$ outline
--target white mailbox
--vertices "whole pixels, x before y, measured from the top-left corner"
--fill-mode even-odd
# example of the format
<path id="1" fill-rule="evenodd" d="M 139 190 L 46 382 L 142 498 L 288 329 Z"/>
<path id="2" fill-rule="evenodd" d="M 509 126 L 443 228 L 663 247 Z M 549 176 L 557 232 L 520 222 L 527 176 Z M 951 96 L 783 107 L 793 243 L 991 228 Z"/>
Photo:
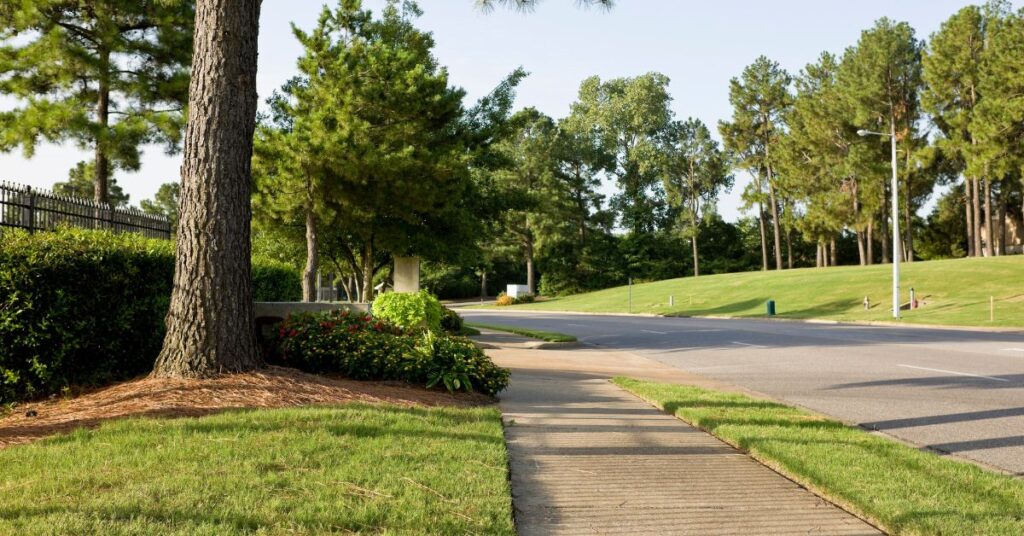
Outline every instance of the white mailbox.
<path id="1" fill-rule="evenodd" d="M 509 284 L 507 287 L 506 294 L 513 298 L 520 298 L 526 296 L 530 294 L 528 285 Z"/>

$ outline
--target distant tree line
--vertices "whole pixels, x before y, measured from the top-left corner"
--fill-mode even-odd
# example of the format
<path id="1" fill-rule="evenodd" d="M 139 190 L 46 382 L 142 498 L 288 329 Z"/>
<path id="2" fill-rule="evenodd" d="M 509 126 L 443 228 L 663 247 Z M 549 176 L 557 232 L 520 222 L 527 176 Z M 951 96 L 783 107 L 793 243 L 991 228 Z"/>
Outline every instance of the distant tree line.
<path id="1" fill-rule="evenodd" d="M 733 116 L 715 125 L 673 115 L 668 77 L 654 72 L 633 77 L 584 80 L 567 117 L 553 119 L 532 108 L 513 111 L 516 86 L 527 73 L 516 69 L 481 100 L 469 104 L 433 55 L 433 37 L 414 26 L 420 9 L 409 2 L 391 2 L 377 15 L 351 0 L 324 11 L 314 29 L 293 31 L 305 50 L 297 75 L 270 97 L 255 132 L 253 166 L 253 249 L 304 267 L 307 300 L 313 297 L 316 272 L 332 272 L 351 298 L 369 300 L 376 285 L 388 279 L 394 255 L 418 255 L 424 259 L 424 282 L 452 298 L 495 293 L 507 282 L 523 282 L 543 294 L 572 293 L 640 280 L 747 270 L 891 262 L 890 224 L 899 217 L 903 260 L 1004 254 L 1010 222 L 1022 212 L 1024 15 L 1002 0 L 960 9 L 925 43 L 908 24 L 881 19 L 842 53 L 825 52 L 795 75 L 761 56 L 728 84 Z M 72 140 L 96 153 L 92 161 L 79 163 L 55 190 L 124 206 L 129 201 L 113 177 L 116 170 L 136 170 L 141 144 L 157 142 L 177 151 L 184 117 L 194 1 L 111 5 L 110 9 L 63 9 L 61 2 L 29 2 L 0 8 L 4 54 L 0 56 L 0 90 L 27 103 L 0 115 L 0 149 L 22 148 L 29 155 L 40 141 Z M 715 206 L 738 178 L 750 178 L 742 196 L 748 216 L 733 223 L 723 221 Z M 899 212 L 890 214 L 888 137 L 858 135 L 858 130 L 895 134 L 899 152 Z M 181 188 L 170 182 L 140 207 L 176 221 Z M 928 218 L 918 217 L 921 206 L 943 190 Z M 496 2 L 527 9 L 533 2 Z"/>

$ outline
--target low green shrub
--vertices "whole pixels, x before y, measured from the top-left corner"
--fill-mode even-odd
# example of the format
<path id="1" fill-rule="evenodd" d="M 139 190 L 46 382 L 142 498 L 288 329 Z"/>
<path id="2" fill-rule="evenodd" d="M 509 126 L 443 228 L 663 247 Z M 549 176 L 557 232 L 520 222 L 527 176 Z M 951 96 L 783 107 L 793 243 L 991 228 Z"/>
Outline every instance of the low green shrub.
<path id="1" fill-rule="evenodd" d="M 446 333 L 455 335 L 459 335 L 463 333 L 464 326 L 464 322 L 461 316 L 450 308 L 443 307 L 442 312 L 441 325 L 441 329 Z"/>
<path id="2" fill-rule="evenodd" d="M 450 390 L 479 391 L 493 396 L 508 386 L 509 372 L 493 364 L 487 356 L 468 339 L 441 335 L 429 330 L 407 332 L 380 319 L 347 311 L 333 311 L 322 313 L 306 313 L 293 315 L 278 325 L 276 351 L 270 361 L 316 373 L 339 373 L 349 378 L 363 380 L 396 380 L 421 385 L 443 385 Z"/>
<path id="3" fill-rule="evenodd" d="M 405 293 L 391 292 L 380 295 L 373 301 L 372 310 L 374 317 L 390 323 L 405 330 L 424 329 L 440 331 L 443 312 L 443 307 L 438 299 L 424 289 L 416 293 Z"/>
<path id="4" fill-rule="evenodd" d="M 464 390 L 469 391 L 476 390 L 492 396 L 507 388 L 511 372 L 494 364 L 480 348 L 467 339 L 458 337 L 439 336 L 429 331 L 423 334 L 414 351 L 414 356 L 422 363 L 417 367 L 420 374 L 425 374 L 427 388 L 442 384 L 450 391 Z"/>
<path id="5" fill-rule="evenodd" d="M 60 393 L 65 387 L 99 385 L 149 372 L 162 345 L 174 270 L 174 242 L 147 238 L 136 234 L 62 228 L 58 231 L 30 233 L 18 230 L 2 230 L 0 242 L 0 404 Z M 300 298 L 299 273 L 282 263 L 258 259 L 253 261 L 253 281 L 256 301 L 272 301 Z"/>

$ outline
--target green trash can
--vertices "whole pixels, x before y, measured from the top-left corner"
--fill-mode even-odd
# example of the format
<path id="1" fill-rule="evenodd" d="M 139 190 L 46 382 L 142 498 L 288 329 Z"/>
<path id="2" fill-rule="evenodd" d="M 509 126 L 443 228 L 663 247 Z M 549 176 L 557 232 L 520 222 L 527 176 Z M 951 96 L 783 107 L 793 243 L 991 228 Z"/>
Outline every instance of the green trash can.
<path id="1" fill-rule="evenodd" d="M 768 300 L 766 304 L 766 312 L 768 316 L 776 316 L 776 305 L 774 300 Z"/>

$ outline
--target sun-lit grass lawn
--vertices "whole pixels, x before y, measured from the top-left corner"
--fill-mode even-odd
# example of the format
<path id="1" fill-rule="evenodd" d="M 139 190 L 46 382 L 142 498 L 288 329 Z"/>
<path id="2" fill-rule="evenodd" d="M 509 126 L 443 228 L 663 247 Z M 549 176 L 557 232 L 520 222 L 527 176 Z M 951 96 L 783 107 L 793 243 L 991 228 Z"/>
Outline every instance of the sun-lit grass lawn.
<path id="1" fill-rule="evenodd" d="M 95 430 L 82 430 L 30 444 L 0 450 L 0 534 L 179 534 L 183 535 L 368 533 L 373 534 L 514 534 L 505 447 L 499 411 L 492 408 L 454 409 L 413 409 L 390 406 L 352 405 L 337 407 L 234 411 L 196 419 L 133 419 L 110 422 Z"/>
<path id="2" fill-rule="evenodd" d="M 875 265 L 728 274 L 684 278 L 632 285 L 632 312 L 674 315 L 716 315 L 742 317 L 760 317 L 765 315 L 765 302 L 770 299 L 775 299 L 779 318 L 816 318 L 852 321 L 891 320 L 891 265 Z M 915 311 L 903 311 L 903 321 L 910 323 L 983 326 L 1024 327 L 1024 256 L 1009 256 L 906 263 L 902 265 L 902 304 L 909 301 L 909 288 L 915 288 L 919 300 L 927 301 L 927 305 Z M 593 312 L 629 312 L 627 286 L 605 290 L 511 307 L 517 309 Z M 989 296 L 995 297 L 995 322 L 989 322 Z M 866 312 L 863 308 L 863 298 L 868 296 L 873 307 Z M 669 306 L 669 296 L 674 297 L 674 306 Z"/>
<path id="3" fill-rule="evenodd" d="M 616 377 L 615 383 L 687 421 L 748 452 L 764 463 L 881 526 L 894 534 L 961 535 L 1024 535 L 1024 480 L 988 471 L 968 463 L 938 456 L 799 409 L 742 395 L 685 386 L 655 383 Z"/>
<path id="4" fill-rule="evenodd" d="M 516 334 L 526 337 L 540 340 L 548 342 L 576 342 L 577 338 L 571 335 L 554 332 L 533 329 L 515 326 L 511 326 L 477 323 L 467 323 L 467 325 L 473 328 L 489 329 L 496 331 L 501 331 Z"/>

